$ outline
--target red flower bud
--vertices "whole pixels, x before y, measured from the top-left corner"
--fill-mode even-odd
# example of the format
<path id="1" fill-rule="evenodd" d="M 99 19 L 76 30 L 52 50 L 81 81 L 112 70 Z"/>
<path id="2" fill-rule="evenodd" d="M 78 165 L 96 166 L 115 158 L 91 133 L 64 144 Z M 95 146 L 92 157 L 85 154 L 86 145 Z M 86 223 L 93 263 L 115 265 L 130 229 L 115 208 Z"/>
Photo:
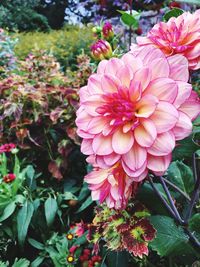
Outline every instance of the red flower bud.
<path id="1" fill-rule="evenodd" d="M 3 181 L 6 183 L 9 183 L 16 179 L 16 175 L 12 173 L 10 174 L 8 174 L 3 177 Z"/>

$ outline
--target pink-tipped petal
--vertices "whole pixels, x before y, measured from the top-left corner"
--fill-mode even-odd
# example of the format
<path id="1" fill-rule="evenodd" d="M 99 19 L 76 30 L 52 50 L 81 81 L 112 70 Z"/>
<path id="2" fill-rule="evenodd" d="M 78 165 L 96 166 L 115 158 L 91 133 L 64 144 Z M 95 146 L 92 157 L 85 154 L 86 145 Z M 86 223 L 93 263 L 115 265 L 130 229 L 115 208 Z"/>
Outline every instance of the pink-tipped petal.
<path id="1" fill-rule="evenodd" d="M 149 84 L 151 80 L 151 72 L 149 68 L 143 68 L 139 70 L 134 74 L 134 78 L 132 78 L 136 81 L 140 82 L 142 87 L 143 92 Z"/>
<path id="2" fill-rule="evenodd" d="M 135 142 L 130 151 L 122 156 L 122 159 L 127 166 L 132 170 L 135 171 L 140 168 L 141 168 L 144 163 L 146 160 L 147 153 L 145 148 L 140 147 L 136 142 Z"/>
<path id="3" fill-rule="evenodd" d="M 156 127 L 158 133 L 162 133 L 171 130 L 175 125 L 178 120 L 179 115 L 178 112 L 173 105 L 167 102 L 161 101 L 160 101 L 154 113 L 150 118 L 152 120 Z"/>
<path id="4" fill-rule="evenodd" d="M 159 156 L 157 157 L 149 155 L 148 154 L 148 158 L 147 167 L 157 175 L 163 175 L 169 166 L 169 165 L 171 161 L 171 156 L 172 158 L 171 154 L 164 156 Z"/>
<path id="5" fill-rule="evenodd" d="M 93 141 L 92 146 L 94 153 L 100 155 L 108 155 L 112 153 L 113 152 L 112 145 L 112 137 L 110 136 L 106 136 L 106 137 L 101 134 L 95 136 Z"/>
<path id="6" fill-rule="evenodd" d="M 133 134 L 130 130 L 128 133 L 125 133 L 121 130 L 123 129 L 119 129 L 113 134 L 112 141 L 112 145 L 114 152 L 120 154 L 124 154 L 128 152 L 131 148 L 134 142 L 134 139 Z"/>
<path id="7" fill-rule="evenodd" d="M 147 119 L 148 120 L 143 120 L 140 125 L 136 128 L 134 132 L 134 136 L 138 144 L 143 147 L 150 147 L 154 142 L 156 138 L 157 134 L 156 128 L 154 124 L 151 120 Z"/>
<path id="8" fill-rule="evenodd" d="M 176 140 L 181 140 L 185 138 L 191 134 L 192 130 L 192 124 L 190 118 L 184 113 L 179 111 L 179 117 L 178 121 L 173 129 L 173 132 L 175 136 Z"/>
<path id="9" fill-rule="evenodd" d="M 175 146 L 175 139 L 174 134 L 170 131 L 158 135 L 153 145 L 149 148 L 147 150 L 148 153 L 155 156 L 164 156 L 169 154 L 170 153 L 171 153 Z"/>
<path id="10" fill-rule="evenodd" d="M 177 96 L 178 91 L 178 87 L 176 83 L 176 82 L 171 79 L 167 78 L 160 78 L 151 82 L 148 87 L 145 91 L 144 93 L 146 94 L 150 94 L 150 93 L 157 97 L 160 100 L 166 101 L 172 103 L 174 103 L 173 102 Z"/>
<path id="11" fill-rule="evenodd" d="M 138 117 L 143 118 L 147 118 L 153 114 L 156 108 L 159 101 L 158 100 L 155 96 L 148 94 L 141 98 L 141 99 L 136 105 L 136 111 L 135 116 Z"/>

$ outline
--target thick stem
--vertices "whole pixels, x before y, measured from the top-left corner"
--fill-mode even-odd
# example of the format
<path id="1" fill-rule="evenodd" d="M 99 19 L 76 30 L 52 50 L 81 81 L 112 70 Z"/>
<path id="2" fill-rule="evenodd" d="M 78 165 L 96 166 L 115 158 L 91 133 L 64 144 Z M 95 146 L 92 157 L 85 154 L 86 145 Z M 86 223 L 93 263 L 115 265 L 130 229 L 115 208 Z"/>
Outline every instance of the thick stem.
<path id="1" fill-rule="evenodd" d="M 195 249 L 199 249 L 200 247 L 200 243 L 198 239 L 192 234 L 188 228 L 186 228 L 184 229 L 187 234 L 189 237 L 189 238 Z"/>
<path id="2" fill-rule="evenodd" d="M 184 225 L 184 222 L 180 216 L 180 215 L 176 207 L 169 191 L 162 176 L 159 177 L 159 178 L 165 192 L 170 203 L 172 209 L 175 215 L 177 220 L 178 220 L 180 224 Z"/>
<path id="3" fill-rule="evenodd" d="M 174 184 L 168 180 L 163 177 L 163 179 L 165 182 L 167 184 L 172 187 L 172 188 L 178 192 L 183 196 L 189 201 L 191 201 L 191 198 L 184 192 L 178 187 Z"/>
<path id="4" fill-rule="evenodd" d="M 177 220 L 176 216 L 175 216 L 174 212 L 168 204 L 167 202 L 162 196 L 159 191 L 155 186 L 153 182 L 151 177 L 148 178 L 150 184 L 151 184 L 152 187 L 154 191 L 161 200 L 168 211 L 175 220 Z"/>

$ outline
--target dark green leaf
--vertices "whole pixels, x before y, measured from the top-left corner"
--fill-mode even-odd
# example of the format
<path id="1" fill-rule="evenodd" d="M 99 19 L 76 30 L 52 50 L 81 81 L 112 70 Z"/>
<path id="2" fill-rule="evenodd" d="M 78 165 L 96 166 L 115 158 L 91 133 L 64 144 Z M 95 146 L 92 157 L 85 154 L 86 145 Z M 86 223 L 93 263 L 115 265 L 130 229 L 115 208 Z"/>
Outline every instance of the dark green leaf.
<path id="1" fill-rule="evenodd" d="M 26 267 L 30 266 L 30 262 L 28 260 L 24 259 L 18 259 L 20 260 L 16 259 L 15 260 L 15 261 L 13 265 L 11 266 L 14 267 Z"/>
<path id="2" fill-rule="evenodd" d="M 28 165 L 30 166 L 27 166 L 26 171 L 26 182 L 28 186 L 31 190 L 35 190 L 36 188 L 35 173 L 35 171 L 32 165 Z"/>
<path id="3" fill-rule="evenodd" d="M 27 200 L 24 204 L 24 205 L 19 211 L 17 217 L 17 222 L 18 240 L 21 247 L 23 245 L 27 234 L 28 228 L 30 224 L 32 216 L 33 216 L 34 208 L 32 202 L 31 202 Z"/>
<path id="4" fill-rule="evenodd" d="M 193 142 L 192 137 L 191 135 L 190 137 L 189 137 L 183 140 L 179 141 L 178 140 L 178 145 L 176 147 L 173 152 L 173 160 L 182 160 L 184 158 L 188 158 L 190 159 L 192 155 L 199 147 Z"/>
<path id="5" fill-rule="evenodd" d="M 177 17 L 184 13 L 184 10 L 183 10 L 179 8 L 173 8 L 173 9 L 166 13 L 163 18 L 165 20 L 163 21 L 167 21 L 172 17 Z"/>
<path id="6" fill-rule="evenodd" d="M 5 220 L 11 216 L 15 210 L 16 206 L 15 202 L 12 202 L 7 206 L 6 207 L 3 212 L 3 213 L 0 217 L 0 222 L 1 222 Z"/>
<path id="7" fill-rule="evenodd" d="M 191 219 L 189 221 L 189 227 L 191 230 L 196 232 L 200 234 L 200 213 L 196 213 L 198 214 L 193 215 Z"/>
<path id="8" fill-rule="evenodd" d="M 130 264 L 128 264 L 129 260 L 128 262 L 129 257 L 128 253 L 123 251 L 124 252 L 118 252 L 110 251 L 107 256 L 106 262 L 108 262 L 108 266 L 111 267 L 126 267 Z"/>
<path id="9" fill-rule="evenodd" d="M 168 174 L 169 180 L 179 187 L 180 189 L 188 194 L 193 191 L 194 187 L 194 182 L 193 173 L 189 166 L 185 165 L 184 163 L 180 161 L 172 162 L 168 170 Z"/>
<path id="10" fill-rule="evenodd" d="M 29 238 L 28 241 L 31 245 L 37 249 L 42 250 L 45 248 L 44 244 L 41 243 L 31 238 Z"/>
<path id="11" fill-rule="evenodd" d="M 161 256 L 167 256 L 173 254 L 177 255 L 183 253 L 184 251 L 184 247 L 188 241 L 188 236 L 186 235 L 181 227 L 177 227 L 173 219 L 169 217 L 163 216 L 157 215 L 159 216 L 154 216 L 150 217 L 150 220 L 154 227 L 157 231 L 156 238 L 150 243 L 150 247 L 154 250 Z"/>
<path id="12" fill-rule="evenodd" d="M 78 213 L 84 210 L 88 207 L 93 203 L 93 201 L 90 195 L 82 204 L 79 209 L 78 209 L 76 213 Z"/>
<path id="13" fill-rule="evenodd" d="M 41 256 L 39 256 L 31 263 L 31 267 L 36 267 L 40 266 L 42 262 L 43 262 L 45 258 Z"/>
<path id="14" fill-rule="evenodd" d="M 45 201 L 44 207 L 45 205 L 45 215 L 47 223 L 48 226 L 50 227 L 54 221 L 56 214 L 58 209 L 57 202 L 54 198 L 50 197 Z"/>

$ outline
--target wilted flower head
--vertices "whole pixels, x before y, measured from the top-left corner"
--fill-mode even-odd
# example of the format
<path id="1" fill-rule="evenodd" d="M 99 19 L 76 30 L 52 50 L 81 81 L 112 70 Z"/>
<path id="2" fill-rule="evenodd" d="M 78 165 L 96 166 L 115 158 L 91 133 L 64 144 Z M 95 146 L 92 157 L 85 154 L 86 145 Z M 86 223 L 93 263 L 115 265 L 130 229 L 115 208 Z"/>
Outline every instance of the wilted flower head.
<path id="1" fill-rule="evenodd" d="M 113 199 L 122 204 L 121 196 L 125 193 L 125 198 L 129 196 L 131 191 L 131 182 L 139 182 L 146 177 L 148 170 L 152 171 L 155 175 L 161 175 L 165 172 L 169 165 L 171 160 L 171 153 L 175 146 L 175 141 L 180 140 L 188 136 L 192 130 L 192 125 L 191 121 L 199 114 L 200 106 L 197 94 L 192 91 L 191 85 L 187 83 L 189 77 L 188 68 L 188 63 L 185 57 L 180 55 L 176 55 L 166 58 L 164 54 L 158 49 L 152 46 L 135 46 L 130 53 L 126 54 L 120 59 L 114 58 L 101 61 L 97 69 L 97 73 L 90 76 L 87 86 L 80 89 L 80 107 L 77 113 L 76 123 L 78 127 L 77 133 L 83 138 L 81 149 L 83 153 L 92 157 L 96 165 L 102 170 L 96 170 L 86 177 L 86 181 L 91 184 L 90 188 L 94 191 L 93 196 L 94 199 L 104 199 L 113 207 Z M 112 172 L 120 167 L 126 173 L 120 176 L 121 180 Z"/>
<path id="2" fill-rule="evenodd" d="M 99 61 L 104 59 L 108 59 L 112 57 L 112 50 L 111 46 L 108 41 L 103 40 L 99 40 L 91 46 L 91 53 L 92 57 L 96 60 L 100 60 Z"/>
<path id="3" fill-rule="evenodd" d="M 105 22 L 103 26 L 102 31 L 103 37 L 107 40 L 112 39 L 114 35 L 114 30 L 113 32 L 112 24 L 109 22 Z"/>
<path id="4" fill-rule="evenodd" d="M 168 22 L 161 22 L 155 25 L 152 29 L 147 35 L 147 37 L 138 37 L 137 40 L 138 44 L 141 45 L 153 44 L 157 47 L 161 49 L 167 56 L 171 56 L 177 54 L 183 55 L 188 59 L 189 63 L 189 68 L 193 70 L 200 68 L 200 10 L 198 10 L 193 14 L 186 12 L 176 18 L 170 18 Z"/>

